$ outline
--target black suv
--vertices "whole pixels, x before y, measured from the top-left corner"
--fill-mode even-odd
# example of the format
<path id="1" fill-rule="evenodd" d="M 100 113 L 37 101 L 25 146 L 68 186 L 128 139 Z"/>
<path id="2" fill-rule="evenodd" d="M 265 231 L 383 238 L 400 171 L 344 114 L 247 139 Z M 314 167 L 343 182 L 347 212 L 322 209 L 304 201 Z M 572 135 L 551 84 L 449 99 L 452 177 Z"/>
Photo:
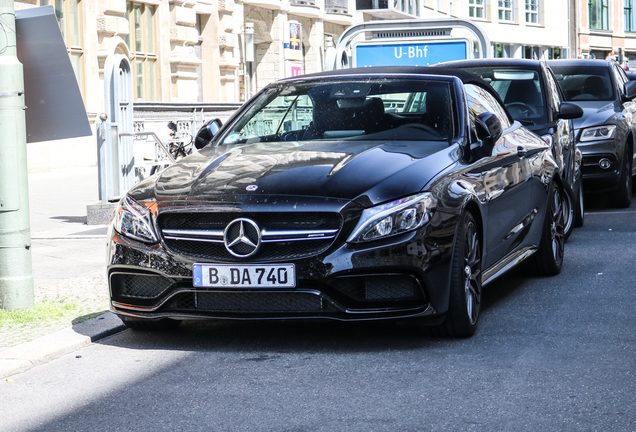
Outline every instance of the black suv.
<path id="1" fill-rule="evenodd" d="M 582 226 L 584 221 L 583 202 L 583 191 L 580 168 L 582 156 L 576 144 L 572 119 L 583 116 L 583 109 L 572 103 L 565 102 L 565 97 L 558 85 L 555 76 L 545 62 L 522 59 L 489 59 L 487 60 L 470 60 L 441 63 L 440 67 L 460 68 L 474 73 L 489 83 L 499 94 L 511 116 L 529 129 L 543 138 L 550 146 L 563 174 L 566 192 L 565 213 L 567 218 L 565 234 L 566 238 L 570 235 L 574 226 Z"/>
<path id="2" fill-rule="evenodd" d="M 583 155 L 582 176 L 586 192 L 611 192 L 617 206 L 627 207 L 631 204 L 634 148 L 636 123 L 635 106 L 633 100 L 636 95 L 636 83 L 630 81 L 622 68 L 614 60 L 555 60 L 548 63 L 554 72 L 567 99 L 580 105 L 585 111 L 584 116 L 574 122 L 577 144 Z"/>

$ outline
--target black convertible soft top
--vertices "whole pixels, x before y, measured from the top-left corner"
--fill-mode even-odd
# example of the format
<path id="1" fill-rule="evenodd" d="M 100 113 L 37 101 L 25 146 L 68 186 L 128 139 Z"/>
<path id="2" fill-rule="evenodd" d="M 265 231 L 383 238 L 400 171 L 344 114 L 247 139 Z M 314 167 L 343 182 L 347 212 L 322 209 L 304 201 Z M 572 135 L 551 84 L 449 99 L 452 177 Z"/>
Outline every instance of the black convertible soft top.
<path id="1" fill-rule="evenodd" d="M 475 84 L 485 89 L 499 102 L 504 105 L 498 93 L 485 81 L 480 77 L 470 72 L 456 68 L 448 68 L 432 66 L 382 66 L 380 67 L 372 67 L 341 69 L 303 75 L 297 77 L 280 80 L 280 82 L 299 79 L 311 79 L 323 77 L 334 77 L 350 75 L 366 75 L 383 76 L 391 74 L 418 75 L 453 76 L 457 78 L 466 84 Z"/>
<path id="2" fill-rule="evenodd" d="M 323 72 L 301 75 L 300 78 L 307 78 L 328 77 L 348 75 L 356 75 L 365 74 L 383 76 L 381 75 L 394 74 L 425 75 L 455 76 L 465 83 L 473 83 L 483 85 L 488 85 L 485 81 L 471 73 L 460 69 L 452 68 L 447 68 L 428 66 L 382 66 L 380 67 L 371 67 L 359 68 L 341 69 Z"/>

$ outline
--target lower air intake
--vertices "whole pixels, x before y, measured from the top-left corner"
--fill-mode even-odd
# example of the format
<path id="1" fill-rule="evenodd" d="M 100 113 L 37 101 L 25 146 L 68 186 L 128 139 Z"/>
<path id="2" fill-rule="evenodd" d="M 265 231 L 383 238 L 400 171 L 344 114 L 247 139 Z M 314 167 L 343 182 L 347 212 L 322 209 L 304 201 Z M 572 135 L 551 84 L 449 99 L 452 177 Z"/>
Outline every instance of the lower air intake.
<path id="1" fill-rule="evenodd" d="M 160 296 L 168 290 L 172 285 L 174 281 L 159 275 L 135 274 L 123 273 L 115 273 L 110 276 L 111 284 L 111 289 L 115 298 L 120 296 L 144 299 L 156 298 Z"/>
<path id="2" fill-rule="evenodd" d="M 389 300 L 413 300 L 422 298 L 422 291 L 418 281 L 414 276 L 396 274 L 398 275 L 374 275 L 343 277 L 337 278 L 331 285 L 340 292 L 355 300 L 366 301 Z"/>
<path id="3" fill-rule="evenodd" d="M 301 313 L 335 311 L 331 304 L 322 300 L 320 296 L 309 293 L 295 292 L 284 293 L 258 292 L 201 292 L 197 293 L 182 293 L 177 295 L 165 306 L 163 310 L 195 310 L 209 312 L 234 312 L 257 313 L 275 313 L 280 312 L 291 313 L 296 312 Z"/>

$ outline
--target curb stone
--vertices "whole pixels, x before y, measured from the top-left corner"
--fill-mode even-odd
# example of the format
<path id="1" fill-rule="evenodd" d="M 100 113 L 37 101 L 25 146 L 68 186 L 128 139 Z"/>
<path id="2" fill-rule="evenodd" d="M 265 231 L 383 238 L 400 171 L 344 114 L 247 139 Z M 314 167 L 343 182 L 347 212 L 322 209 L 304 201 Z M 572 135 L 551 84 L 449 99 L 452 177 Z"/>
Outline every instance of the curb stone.
<path id="1" fill-rule="evenodd" d="M 110 311 L 96 317 L 73 326 L 38 338 L 32 341 L 0 351 L 0 378 L 5 378 L 24 371 L 34 366 L 62 356 L 111 335 L 121 331 L 126 328 L 118 317 Z"/>

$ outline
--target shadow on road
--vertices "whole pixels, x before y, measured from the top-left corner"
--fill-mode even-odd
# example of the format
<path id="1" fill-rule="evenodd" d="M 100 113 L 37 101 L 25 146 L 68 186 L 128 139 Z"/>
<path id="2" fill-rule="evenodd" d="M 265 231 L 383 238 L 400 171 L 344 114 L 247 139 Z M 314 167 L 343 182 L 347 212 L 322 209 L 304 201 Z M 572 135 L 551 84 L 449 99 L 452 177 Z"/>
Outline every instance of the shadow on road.
<path id="1" fill-rule="evenodd" d="M 128 330 L 122 335 L 102 341 L 101 343 L 131 349 L 150 349 L 216 351 L 222 350 L 252 352 L 264 350 L 270 352 L 297 352 L 364 353 L 400 350 L 411 351 L 411 350 L 469 345 L 480 345 L 480 328 L 473 338 L 463 339 L 435 336 L 412 320 L 390 320 L 362 322 L 341 322 L 322 320 L 305 321 L 301 320 L 257 321 L 224 320 L 204 320 L 200 321 L 184 321 L 177 329 L 169 331 L 146 331 Z M 498 305 L 515 296 L 523 283 L 522 277 L 514 274 L 497 280 L 485 289 L 482 302 L 482 321 L 486 321 L 491 313 L 497 314 Z"/>

